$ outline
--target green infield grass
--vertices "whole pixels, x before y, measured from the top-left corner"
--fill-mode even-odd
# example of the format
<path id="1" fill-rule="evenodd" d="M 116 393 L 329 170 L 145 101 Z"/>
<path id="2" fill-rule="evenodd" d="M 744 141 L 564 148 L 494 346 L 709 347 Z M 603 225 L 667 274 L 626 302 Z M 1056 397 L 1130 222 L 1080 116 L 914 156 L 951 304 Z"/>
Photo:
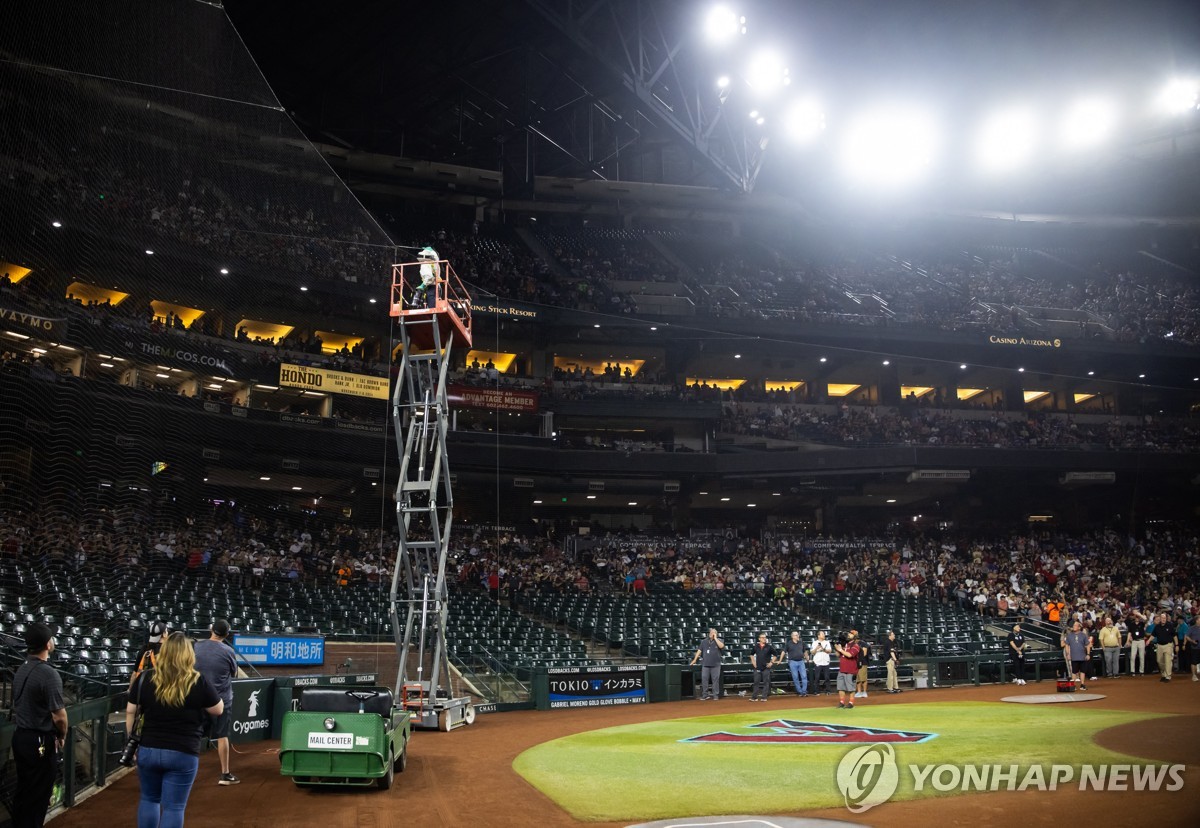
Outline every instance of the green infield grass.
<path id="1" fill-rule="evenodd" d="M 735 714 L 693 717 L 601 729 L 560 738 L 525 751 L 514 760 L 514 769 L 578 820 L 641 820 L 729 813 L 783 813 L 844 805 L 835 777 L 836 765 L 857 744 L 835 743 L 705 743 L 680 741 L 719 731 L 739 736 L 796 732 L 749 726 L 779 719 L 794 721 L 937 734 L 924 742 L 893 744 L 900 772 L 896 800 L 959 794 L 916 790 L 906 765 L 983 763 L 1019 767 L 1022 774 L 1030 766 L 1130 762 L 1131 758 L 1100 747 L 1092 739 L 1101 730 L 1134 721 L 1156 718 L 1156 714 L 1090 709 L 1084 704 L 1023 705 L 1000 703 L 956 702 L 860 706 L 849 712 L 830 707 L 741 711 Z"/>

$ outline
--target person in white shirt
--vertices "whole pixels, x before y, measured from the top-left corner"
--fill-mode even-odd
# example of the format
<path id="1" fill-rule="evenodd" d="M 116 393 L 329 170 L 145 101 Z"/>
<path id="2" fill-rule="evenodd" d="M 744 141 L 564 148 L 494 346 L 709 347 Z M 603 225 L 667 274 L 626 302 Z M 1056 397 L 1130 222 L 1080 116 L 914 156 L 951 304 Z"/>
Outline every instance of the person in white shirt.
<path id="1" fill-rule="evenodd" d="M 814 679 L 813 686 L 815 694 L 828 694 L 829 672 L 829 667 L 832 651 L 832 645 L 826 638 L 825 631 L 819 631 L 816 640 L 811 642 L 809 649 L 814 667 Z"/>

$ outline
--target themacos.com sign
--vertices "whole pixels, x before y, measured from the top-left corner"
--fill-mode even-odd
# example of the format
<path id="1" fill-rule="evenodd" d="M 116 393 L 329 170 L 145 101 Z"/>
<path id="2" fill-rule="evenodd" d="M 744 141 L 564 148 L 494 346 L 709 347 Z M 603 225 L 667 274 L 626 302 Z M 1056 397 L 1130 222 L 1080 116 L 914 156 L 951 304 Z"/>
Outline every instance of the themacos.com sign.
<path id="1" fill-rule="evenodd" d="M 894 746 L 877 742 L 850 750 L 840 761 L 836 773 L 836 782 L 848 809 L 854 813 L 860 813 L 889 800 L 896 793 L 902 774 L 907 774 L 915 792 L 937 792 L 1053 791 L 1068 787 L 1083 791 L 1178 791 L 1184 787 L 1185 764 L 1102 764 L 1075 766 L 1062 764 L 1042 765 L 956 764 L 898 765 Z"/>

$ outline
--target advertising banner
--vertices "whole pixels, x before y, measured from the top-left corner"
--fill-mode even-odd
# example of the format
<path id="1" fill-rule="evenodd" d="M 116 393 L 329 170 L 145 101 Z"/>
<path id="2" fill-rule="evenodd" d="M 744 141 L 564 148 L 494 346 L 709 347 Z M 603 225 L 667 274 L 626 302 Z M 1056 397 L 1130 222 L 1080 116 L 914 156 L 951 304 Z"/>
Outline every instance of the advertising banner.
<path id="1" fill-rule="evenodd" d="M 572 708 L 646 703 L 646 669 L 644 665 L 633 666 L 557 668 L 548 670 L 550 708 Z"/>
<path id="2" fill-rule="evenodd" d="M 388 377 L 337 371 L 323 368 L 296 365 L 289 363 L 281 363 L 278 384 L 283 387 L 301 388 L 307 390 L 384 400 L 390 398 L 390 383 Z"/>
<path id="3" fill-rule="evenodd" d="M 448 402 L 452 407 L 535 413 L 539 410 L 539 393 L 512 389 L 480 387 L 461 385 L 449 385 L 447 391 Z"/>
<path id="4" fill-rule="evenodd" d="M 34 314 L 10 307 L 0 306 L 0 323 L 17 328 L 17 332 L 57 338 L 64 338 L 66 334 L 67 322 L 65 318 L 48 317 Z"/>
<path id="5" fill-rule="evenodd" d="M 233 705 L 230 738 L 232 742 L 244 742 L 264 740 L 271 737 L 271 726 L 274 698 L 274 678 L 233 680 Z"/>
<path id="6" fill-rule="evenodd" d="M 285 636 L 234 634 L 233 645 L 244 660 L 250 664 L 271 666 L 324 665 L 324 636 Z"/>

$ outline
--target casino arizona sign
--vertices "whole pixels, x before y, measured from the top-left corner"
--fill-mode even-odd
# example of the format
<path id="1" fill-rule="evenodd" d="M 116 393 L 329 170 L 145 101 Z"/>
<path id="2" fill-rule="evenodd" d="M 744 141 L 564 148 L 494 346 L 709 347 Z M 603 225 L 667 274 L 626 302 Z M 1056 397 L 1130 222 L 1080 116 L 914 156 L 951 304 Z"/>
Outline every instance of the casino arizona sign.
<path id="1" fill-rule="evenodd" d="M 760 728 L 759 732 L 743 734 L 721 731 L 709 733 L 680 740 L 681 742 L 739 744 L 791 744 L 920 743 L 936 738 L 937 734 L 907 731 L 900 731 L 844 725 L 778 719 L 746 726 L 751 729 Z"/>

